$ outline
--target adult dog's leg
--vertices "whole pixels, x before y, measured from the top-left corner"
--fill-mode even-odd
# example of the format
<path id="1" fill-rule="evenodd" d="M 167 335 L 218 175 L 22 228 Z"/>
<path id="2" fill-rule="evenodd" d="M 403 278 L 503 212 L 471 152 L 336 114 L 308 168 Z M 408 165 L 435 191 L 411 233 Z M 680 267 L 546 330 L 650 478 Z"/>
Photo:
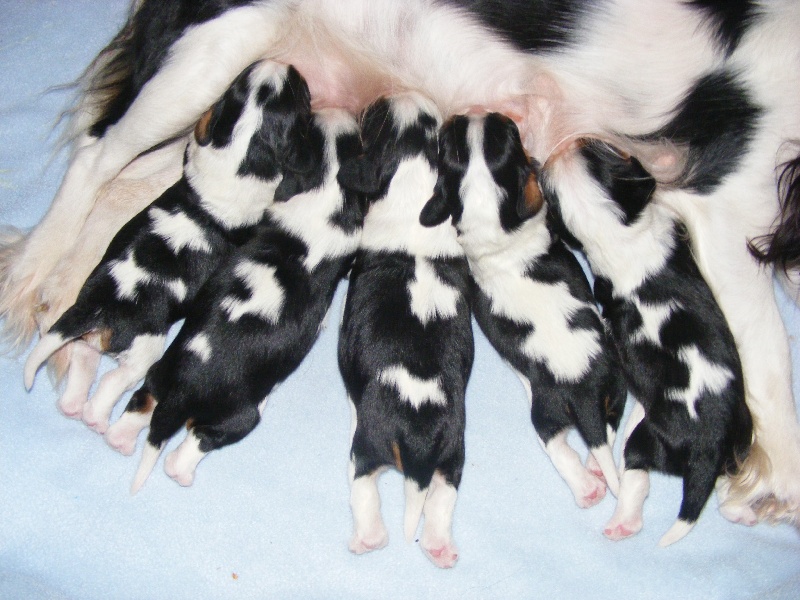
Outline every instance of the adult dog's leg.
<path id="1" fill-rule="evenodd" d="M 763 518 L 800 523 L 800 433 L 792 391 L 791 362 L 787 334 L 776 304 L 772 268 L 758 264 L 748 251 L 747 241 L 767 230 L 773 217 L 769 205 L 774 205 L 774 182 L 768 177 L 758 177 L 753 169 L 746 169 L 709 196 L 693 196 L 687 193 L 668 194 L 664 200 L 677 210 L 689 227 L 696 260 L 726 317 L 736 340 L 743 368 L 747 403 L 754 420 L 754 449 L 736 477 L 732 478 L 727 503 L 749 505 Z"/>
<path id="2" fill-rule="evenodd" d="M 42 221 L 28 236 L 24 242 L 15 244 L 13 252 L 5 252 L 0 267 L 0 315 L 6 318 L 5 329 L 25 341 L 35 329 L 34 310 L 39 288 L 64 253 L 70 249 L 94 206 L 98 191 L 130 162 L 143 152 L 185 131 L 224 91 L 230 83 L 248 64 L 264 56 L 284 32 L 287 11 L 282 1 L 269 6 L 261 4 L 233 9 L 212 20 L 187 29 L 172 46 L 162 67 L 142 88 L 122 118 L 108 129 L 102 138 L 82 135 L 67 172 L 50 208 Z"/>

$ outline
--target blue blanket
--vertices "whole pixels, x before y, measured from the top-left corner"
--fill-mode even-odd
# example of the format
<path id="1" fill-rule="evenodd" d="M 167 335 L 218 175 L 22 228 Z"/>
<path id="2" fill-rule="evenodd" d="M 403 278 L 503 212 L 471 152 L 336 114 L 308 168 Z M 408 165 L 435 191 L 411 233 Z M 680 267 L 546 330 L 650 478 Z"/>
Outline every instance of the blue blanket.
<path id="1" fill-rule="evenodd" d="M 653 474 L 642 533 L 624 542 L 609 542 L 601 533 L 615 506 L 610 495 L 594 508 L 581 510 L 539 446 L 531 426 L 525 394 L 517 378 L 478 333 L 475 366 L 468 390 L 467 462 L 455 514 L 454 537 L 462 555 L 455 569 L 440 572 L 425 558 L 415 541 L 407 545 L 402 536 L 403 485 L 397 473 L 386 473 L 379 483 L 390 541 L 386 549 L 359 557 L 346 550 L 351 530 L 347 476 L 350 414 L 336 363 L 336 327 L 329 327 L 296 374 L 271 397 L 260 426 L 245 441 L 208 456 L 200 465 L 193 487 L 181 488 L 163 473 L 161 463 L 137 497 L 127 493 L 139 458 L 119 456 L 83 424 L 61 416 L 55 406 L 57 395 L 42 371 L 29 395 L 21 384 L 24 355 L 0 358 L 0 598 L 118 599 L 125 598 L 616 598 L 800 598 L 800 538 L 793 527 L 761 524 L 749 529 L 723 520 L 713 497 L 690 536 L 666 550 L 655 544 L 676 518 L 681 496 L 681 480 Z M 0 222 L 32 227 L 46 211 L 66 166 L 64 156 L 52 157 L 54 120 L 69 100 L 69 91 L 48 88 L 75 79 L 124 21 L 129 0 L 0 0 Z M 800 334 L 800 311 L 779 292 L 789 332 Z M 332 315 L 338 314 L 345 286 L 336 296 Z"/>

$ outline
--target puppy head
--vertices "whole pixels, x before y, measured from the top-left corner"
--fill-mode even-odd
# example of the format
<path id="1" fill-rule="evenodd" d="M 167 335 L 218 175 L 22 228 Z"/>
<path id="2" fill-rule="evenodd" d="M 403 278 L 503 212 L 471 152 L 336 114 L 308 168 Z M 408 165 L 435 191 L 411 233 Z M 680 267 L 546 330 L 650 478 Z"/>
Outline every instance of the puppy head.
<path id="1" fill-rule="evenodd" d="M 384 197 L 391 181 L 400 163 L 405 159 L 416 156 L 423 156 L 433 169 L 436 162 L 437 132 L 442 119 L 433 103 L 417 93 L 406 93 L 395 97 L 379 99 L 365 110 L 361 119 L 364 153 L 342 163 L 337 179 L 343 188 L 365 194 L 369 202 Z"/>
<path id="2" fill-rule="evenodd" d="M 237 170 L 238 176 L 251 176 L 264 180 L 273 180 L 279 176 L 283 176 L 275 194 L 275 200 L 280 201 L 318 185 L 318 169 L 321 149 L 318 144 L 309 143 L 310 103 L 310 92 L 304 79 L 293 67 L 269 61 L 261 61 L 251 65 L 237 77 L 219 101 L 205 113 L 195 127 L 194 135 L 197 145 L 238 154 L 237 148 L 243 148 Z"/>
<path id="3" fill-rule="evenodd" d="M 522 145 L 518 129 L 512 120 L 496 112 L 483 116 L 456 116 L 446 123 L 439 135 L 439 175 L 434 194 L 421 215 L 422 224 L 429 226 L 438 225 L 450 217 L 457 226 L 462 221 L 496 221 L 505 232 L 511 232 L 540 211 L 544 202 L 537 178 L 538 166 L 528 158 Z"/>

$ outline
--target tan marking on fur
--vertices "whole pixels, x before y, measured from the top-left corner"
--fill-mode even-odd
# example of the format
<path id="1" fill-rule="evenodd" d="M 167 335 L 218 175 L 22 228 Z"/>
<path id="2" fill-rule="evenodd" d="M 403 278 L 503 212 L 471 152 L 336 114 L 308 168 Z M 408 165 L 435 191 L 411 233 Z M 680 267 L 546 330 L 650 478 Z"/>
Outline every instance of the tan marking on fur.
<path id="1" fill-rule="evenodd" d="M 209 109 L 201 116 L 195 127 L 194 132 L 195 139 L 200 145 L 207 143 L 209 136 L 209 129 L 211 121 L 213 109 Z"/>
<path id="2" fill-rule="evenodd" d="M 81 337 L 87 344 L 101 352 L 107 352 L 110 346 L 113 335 L 113 331 L 107 328 L 102 330 L 96 330 L 88 332 Z"/>
<path id="3" fill-rule="evenodd" d="M 190 431 L 193 429 L 194 425 L 194 423 L 193 418 L 189 418 L 186 422 L 186 426 L 185 424 L 187 430 Z"/>
<path id="4" fill-rule="evenodd" d="M 137 409 L 135 412 L 145 415 L 152 413 L 155 407 L 156 403 L 155 399 L 151 393 L 146 393 L 144 396 L 144 401 L 141 408 Z"/>
<path id="5" fill-rule="evenodd" d="M 544 204 L 544 199 L 536 175 L 531 172 L 524 189 L 525 204 L 527 208 L 531 209 L 533 215 L 538 214 Z"/>
<path id="6" fill-rule="evenodd" d="M 399 472 L 403 472 L 403 467 L 401 458 L 400 454 L 400 450 L 397 442 L 392 442 L 392 452 L 394 457 L 395 465 Z"/>

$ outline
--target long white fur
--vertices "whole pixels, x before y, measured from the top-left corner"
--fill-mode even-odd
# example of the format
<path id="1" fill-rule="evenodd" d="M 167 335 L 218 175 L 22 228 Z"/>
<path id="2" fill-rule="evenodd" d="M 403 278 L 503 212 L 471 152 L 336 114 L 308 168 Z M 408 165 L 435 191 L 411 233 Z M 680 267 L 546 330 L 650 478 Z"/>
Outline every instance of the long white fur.
<path id="1" fill-rule="evenodd" d="M 771 271 L 759 267 L 747 253 L 745 241 L 768 231 L 778 212 L 774 175 L 775 164 L 790 157 L 786 139 L 800 139 L 798 40 L 796 29 L 800 8 L 794 0 L 779 0 L 759 5 L 759 17 L 727 59 L 716 50 L 708 25 L 699 12 L 680 0 L 617 0 L 604 5 L 604 12 L 567 50 L 536 56 L 516 51 L 459 11 L 428 0 L 388 3 L 365 0 L 283 0 L 227 10 L 218 19 L 190 28 L 172 48 L 169 59 L 139 95 L 127 115 L 100 141 L 79 133 L 92 120 L 89 102 L 78 108 L 76 153 L 49 214 L 23 243 L 12 246 L 3 265 L 0 309 L 15 332 L 23 336 L 34 328 L 33 310 L 41 284 L 76 238 L 101 186 L 144 150 L 187 129 L 248 63 L 268 55 L 296 64 L 307 79 L 317 103 L 359 109 L 385 91 L 413 88 L 425 91 L 447 115 L 478 106 L 518 113 L 526 148 L 543 162 L 562 140 L 583 133 L 638 135 L 662 127 L 692 81 L 724 62 L 743 77 L 755 101 L 764 109 L 749 153 L 716 191 L 704 196 L 677 191 L 660 200 L 681 216 L 691 231 L 699 267 L 715 293 L 738 342 L 748 388 L 747 403 L 756 418 L 756 440 L 769 459 L 769 465 L 750 465 L 756 485 L 739 491 L 743 504 L 774 496 L 779 507 L 773 516 L 800 517 L 800 431 L 792 395 L 788 341 L 773 295 Z M 639 144 L 635 154 L 644 158 L 649 171 L 675 171 L 681 160 L 680 149 Z M 53 303 L 59 299 L 58 287 L 47 290 Z M 752 314 L 758 314 L 759 327 L 752 327 Z"/>

